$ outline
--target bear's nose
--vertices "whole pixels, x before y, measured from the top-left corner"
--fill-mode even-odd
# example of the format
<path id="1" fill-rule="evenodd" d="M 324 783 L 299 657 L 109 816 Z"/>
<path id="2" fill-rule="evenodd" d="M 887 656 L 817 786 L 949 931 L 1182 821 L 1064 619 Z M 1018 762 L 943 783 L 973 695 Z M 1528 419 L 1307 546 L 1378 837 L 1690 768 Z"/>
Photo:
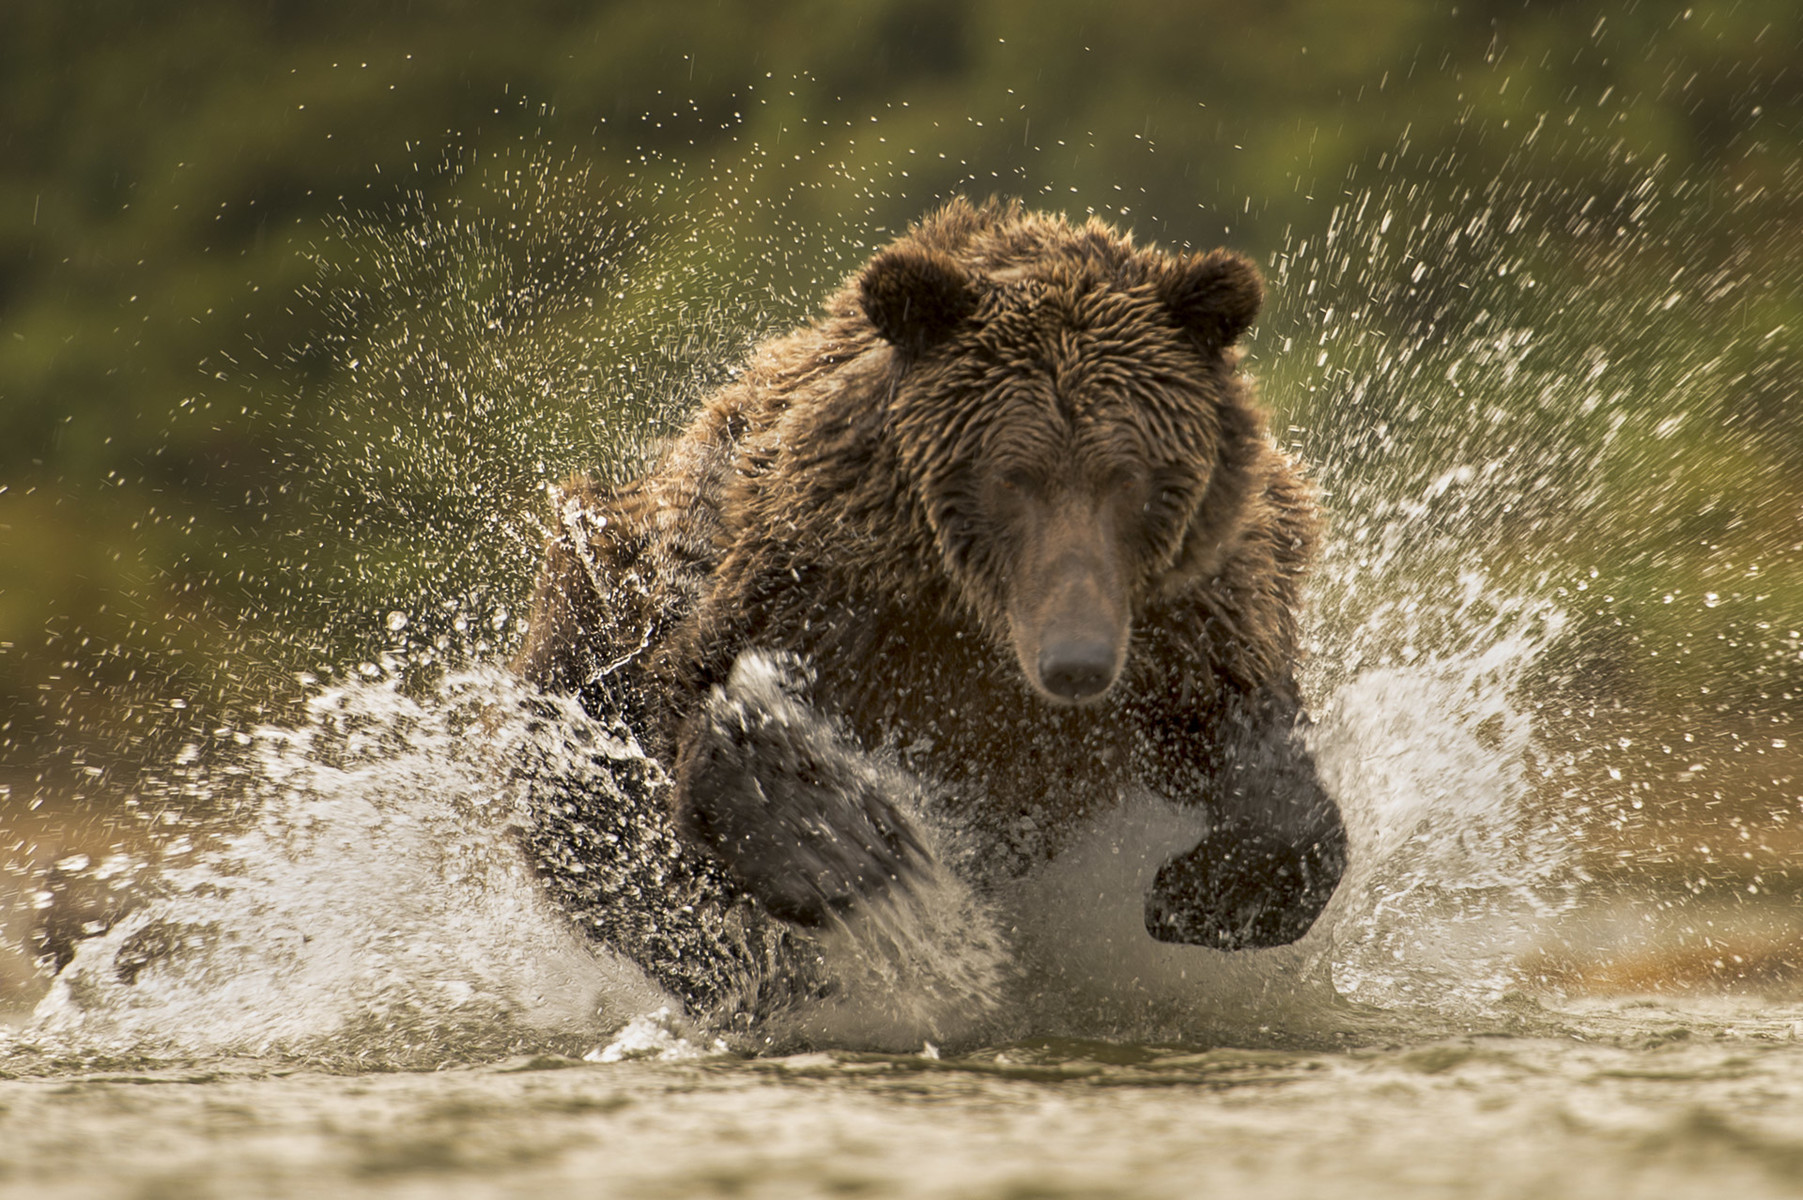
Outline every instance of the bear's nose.
<path id="1" fill-rule="evenodd" d="M 1063 640 L 1046 644 L 1042 649 L 1038 664 L 1041 681 L 1046 689 L 1054 695 L 1073 701 L 1080 701 L 1100 695 L 1113 683 L 1116 672 L 1115 650 L 1112 644 L 1097 640 Z"/>

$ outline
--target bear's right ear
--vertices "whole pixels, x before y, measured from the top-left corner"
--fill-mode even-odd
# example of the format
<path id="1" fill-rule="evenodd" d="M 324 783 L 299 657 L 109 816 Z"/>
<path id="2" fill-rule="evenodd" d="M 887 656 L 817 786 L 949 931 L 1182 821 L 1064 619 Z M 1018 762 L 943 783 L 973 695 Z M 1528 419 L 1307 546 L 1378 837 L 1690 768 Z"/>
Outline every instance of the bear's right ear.
<path id="1" fill-rule="evenodd" d="M 1178 324 L 1195 336 L 1210 352 L 1217 353 L 1232 345 L 1250 326 L 1263 304 L 1264 286 L 1255 265 L 1245 256 L 1220 248 L 1204 254 L 1191 256 L 1174 264 L 1161 283 L 1161 296 Z"/>
<path id="2" fill-rule="evenodd" d="M 907 356 L 916 357 L 943 339 L 976 310 L 979 296 L 965 270 L 951 256 L 916 245 L 897 245 L 880 252 L 869 264 L 860 281 L 861 304 L 867 317 L 885 340 Z"/>

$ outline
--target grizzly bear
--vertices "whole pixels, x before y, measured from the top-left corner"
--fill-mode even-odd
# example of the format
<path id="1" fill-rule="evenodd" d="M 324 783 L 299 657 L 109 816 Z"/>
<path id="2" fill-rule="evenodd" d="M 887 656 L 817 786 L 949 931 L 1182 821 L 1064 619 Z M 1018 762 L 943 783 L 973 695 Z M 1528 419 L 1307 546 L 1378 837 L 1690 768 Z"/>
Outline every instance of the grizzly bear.
<path id="1" fill-rule="evenodd" d="M 712 396 L 644 478 L 613 490 L 579 479 L 563 493 L 517 671 L 544 690 L 568 694 L 637 737 L 660 787 L 588 797 L 550 794 L 533 844 L 568 906 L 610 906 L 599 931 L 691 1004 L 719 998 L 738 958 L 846 915 L 917 877 L 932 854 L 915 809 L 896 798 L 919 785 L 981 850 L 962 866 L 977 892 L 1056 856 L 1072 833 L 1138 786 L 1207 814 L 1206 836 L 1160 868 L 1143 904 L 1150 938 L 1226 950 L 1283 945 L 1308 931 L 1346 867 L 1346 831 L 1302 741 L 1297 665 L 1299 591 L 1318 531 L 1312 496 L 1295 463 L 1272 445 L 1235 347 L 1264 299 L 1257 269 L 1237 253 L 1174 254 L 1139 245 L 1094 218 L 1080 225 L 1009 203 L 955 201 L 918 222 L 831 296 L 821 319 L 759 348 L 742 374 Z M 655 814 L 609 812 L 621 795 L 657 793 Z M 711 910 L 710 933 L 686 939 L 680 924 Z"/>

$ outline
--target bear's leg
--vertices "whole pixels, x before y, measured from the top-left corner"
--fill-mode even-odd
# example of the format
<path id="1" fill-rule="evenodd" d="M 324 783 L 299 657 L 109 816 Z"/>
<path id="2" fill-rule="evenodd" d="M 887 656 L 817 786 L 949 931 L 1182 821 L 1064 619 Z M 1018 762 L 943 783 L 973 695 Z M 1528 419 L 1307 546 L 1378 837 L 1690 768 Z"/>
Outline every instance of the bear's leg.
<path id="1" fill-rule="evenodd" d="M 1196 847 L 1162 865 L 1145 902 L 1145 927 L 1157 940 L 1232 950 L 1272 947 L 1295 941 L 1309 930 L 1339 884 L 1347 863 L 1347 836 L 1336 804 L 1324 791 L 1297 728 L 1298 705 L 1266 698 L 1231 713 L 1200 798 L 1211 815 L 1211 829 Z"/>
<path id="2" fill-rule="evenodd" d="M 517 767 L 530 819 L 521 833 L 536 868 L 556 905 L 590 936 L 631 960 L 693 1014 L 758 1008 L 765 998 L 768 980 L 786 977 L 786 930 L 737 898 L 738 890 L 717 861 L 683 842 L 669 816 L 670 786 L 664 771 L 630 744 L 630 733 L 615 721 L 593 717 L 568 699 L 539 696 L 527 704 L 537 716 Z"/>
<path id="3" fill-rule="evenodd" d="M 725 687 L 715 689 L 680 737 L 675 776 L 677 822 L 686 834 L 718 855 L 737 882 L 772 915 L 805 927 L 815 927 L 894 887 L 907 887 L 928 865 L 928 853 L 900 807 L 919 787 L 906 773 L 876 762 L 806 700 L 806 670 L 794 657 L 751 651 L 739 657 Z"/>

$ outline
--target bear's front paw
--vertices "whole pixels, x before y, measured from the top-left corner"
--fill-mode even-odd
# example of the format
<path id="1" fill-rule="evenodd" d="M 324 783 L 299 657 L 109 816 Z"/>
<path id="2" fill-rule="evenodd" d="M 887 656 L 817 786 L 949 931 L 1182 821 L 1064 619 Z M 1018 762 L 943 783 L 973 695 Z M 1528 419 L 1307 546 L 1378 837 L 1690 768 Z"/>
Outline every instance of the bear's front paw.
<path id="1" fill-rule="evenodd" d="M 1344 843 L 1329 837 L 1304 846 L 1268 833 L 1232 832 L 1224 829 L 1211 832 L 1197 847 L 1163 864 L 1144 903 L 1147 932 L 1160 941 L 1229 950 L 1265 948 L 1289 944 L 1307 933 L 1334 892 L 1345 865 Z"/>
<path id="2" fill-rule="evenodd" d="M 873 761 L 807 701 L 807 671 L 796 658 L 752 652 L 740 657 L 726 686 L 715 690 L 683 735 L 676 771 L 677 819 L 687 834 L 719 855 L 746 891 L 776 917 L 812 928 L 893 886 L 904 886 L 926 865 L 928 854 L 898 805 L 915 787 L 906 774 Z"/>

